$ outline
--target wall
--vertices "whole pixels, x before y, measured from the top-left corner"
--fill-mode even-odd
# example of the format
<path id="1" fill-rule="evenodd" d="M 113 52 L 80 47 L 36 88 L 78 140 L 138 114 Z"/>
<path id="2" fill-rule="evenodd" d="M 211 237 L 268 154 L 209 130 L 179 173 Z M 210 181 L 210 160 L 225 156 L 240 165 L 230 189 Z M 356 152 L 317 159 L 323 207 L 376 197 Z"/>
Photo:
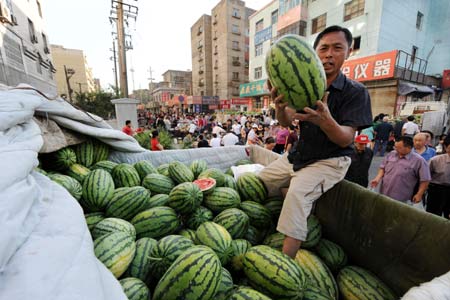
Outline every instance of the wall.
<path id="1" fill-rule="evenodd" d="M 395 80 L 390 80 L 374 82 L 369 82 L 365 83 L 371 98 L 372 113 L 373 117 L 381 113 L 388 114 L 393 116 L 396 109 L 397 89 L 397 80 L 393 79 Z"/>

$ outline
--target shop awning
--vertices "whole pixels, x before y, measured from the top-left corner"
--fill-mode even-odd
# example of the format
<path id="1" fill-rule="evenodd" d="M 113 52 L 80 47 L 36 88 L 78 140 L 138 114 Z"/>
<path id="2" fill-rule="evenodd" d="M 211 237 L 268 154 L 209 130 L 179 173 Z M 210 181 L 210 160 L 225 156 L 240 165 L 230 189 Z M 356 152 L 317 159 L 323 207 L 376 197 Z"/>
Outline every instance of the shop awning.
<path id="1" fill-rule="evenodd" d="M 413 95 L 418 97 L 421 98 L 428 95 L 433 94 L 434 94 L 434 89 L 424 85 L 420 85 L 409 82 L 400 81 L 399 84 L 398 91 L 399 95 Z"/>

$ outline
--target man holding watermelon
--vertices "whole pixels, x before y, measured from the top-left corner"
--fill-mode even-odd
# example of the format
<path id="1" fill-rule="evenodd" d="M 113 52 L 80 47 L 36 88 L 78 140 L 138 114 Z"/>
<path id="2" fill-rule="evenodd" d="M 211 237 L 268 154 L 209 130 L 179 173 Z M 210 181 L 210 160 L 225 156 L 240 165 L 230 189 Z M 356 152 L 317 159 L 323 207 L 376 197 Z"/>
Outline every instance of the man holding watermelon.
<path id="1" fill-rule="evenodd" d="M 276 119 L 284 126 L 289 126 L 294 119 L 300 120 L 300 138 L 297 144 L 293 146 L 291 151 L 266 167 L 260 174 L 269 192 L 269 197 L 282 193 L 286 195 L 276 230 L 286 235 L 283 245 L 283 252 L 293 258 L 307 236 L 307 219 L 310 214 L 315 200 L 344 178 L 351 161 L 352 145 L 356 131 L 371 125 L 372 119 L 370 98 L 366 88 L 361 84 L 346 77 L 341 71 L 341 67 L 352 51 L 352 36 L 348 29 L 337 26 L 332 26 L 319 33 L 314 43 L 314 49 L 302 38 L 291 35 L 285 36 L 275 43 L 267 55 L 266 67 L 270 80 L 269 84 L 276 107 Z"/>

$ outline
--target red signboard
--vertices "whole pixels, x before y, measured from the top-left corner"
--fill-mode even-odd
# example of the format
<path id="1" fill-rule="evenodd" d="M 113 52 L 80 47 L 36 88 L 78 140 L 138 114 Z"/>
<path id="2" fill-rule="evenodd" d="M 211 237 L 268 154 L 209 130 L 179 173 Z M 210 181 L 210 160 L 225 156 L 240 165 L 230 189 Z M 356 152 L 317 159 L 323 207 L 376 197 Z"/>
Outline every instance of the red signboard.
<path id="1" fill-rule="evenodd" d="M 212 110 L 218 109 L 218 105 L 209 105 L 209 109 Z"/>
<path id="2" fill-rule="evenodd" d="M 450 88 L 450 69 L 446 70 L 443 71 L 442 85 L 442 89 L 445 89 Z"/>
<path id="3" fill-rule="evenodd" d="M 394 76 L 397 53 L 397 49 L 392 51 L 386 52 L 375 55 L 364 57 L 346 61 L 343 65 L 341 69 L 343 73 L 348 77 L 354 80 L 359 81 L 366 81 L 393 78 Z"/>
<path id="4" fill-rule="evenodd" d="M 248 105 L 250 100 L 251 103 L 251 98 L 232 98 L 231 100 L 231 104 L 236 105 Z"/>
<path id="5" fill-rule="evenodd" d="M 231 104 L 231 100 L 220 100 L 220 104 L 223 105 L 230 105 Z"/>
<path id="6" fill-rule="evenodd" d="M 220 108 L 223 109 L 230 109 L 230 104 L 224 104 L 220 105 Z"/>

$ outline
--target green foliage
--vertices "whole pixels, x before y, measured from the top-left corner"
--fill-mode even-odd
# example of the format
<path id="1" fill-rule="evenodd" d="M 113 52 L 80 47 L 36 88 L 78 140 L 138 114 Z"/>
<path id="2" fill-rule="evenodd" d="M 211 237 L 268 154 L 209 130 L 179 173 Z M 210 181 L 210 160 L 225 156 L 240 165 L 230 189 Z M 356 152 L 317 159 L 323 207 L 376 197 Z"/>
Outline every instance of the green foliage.
<path id="1" fill-rule="evenodd" d="M 145 130 L 145 131 L 135 134 L 134 137 L 143 148 L 151 150 L 150 149 L 151 131 L 149 130 Z"/>
<path id="2" fill-rule="evenodd" d="M 164 148 L 165 149 L 173 149 L 173 138 L 171 134 L 166 130 L 161 130 L 161 128 L 160 127 L 158 139 L 160 143 Z"/>
<path id="3" fill-rule="evenodd" d="M 159 127 L 158 132 L 159 132 L 158 139 L 160 143 L 164 148 L 165 149 L 173 149 L 173 138 L 171 134 L 166 130 Z M 151 142 L 152 130 L 146 130 L 146 131 L 139 133 L 135 134 L 134 137 L 143 148 L 151 150 Z"/>
<path id="4" fill-rule="evenodd" d="M 105 119 L 109 119 L 113 118 L 115 111 L 114 105 L 111 102 L 114 96 L 113 94 L 107 93 L 100 91 L 101 92 L 83 93 L 76 93 L 75 98 L 75 106 L 85 111 L 99 116 Z"/>

